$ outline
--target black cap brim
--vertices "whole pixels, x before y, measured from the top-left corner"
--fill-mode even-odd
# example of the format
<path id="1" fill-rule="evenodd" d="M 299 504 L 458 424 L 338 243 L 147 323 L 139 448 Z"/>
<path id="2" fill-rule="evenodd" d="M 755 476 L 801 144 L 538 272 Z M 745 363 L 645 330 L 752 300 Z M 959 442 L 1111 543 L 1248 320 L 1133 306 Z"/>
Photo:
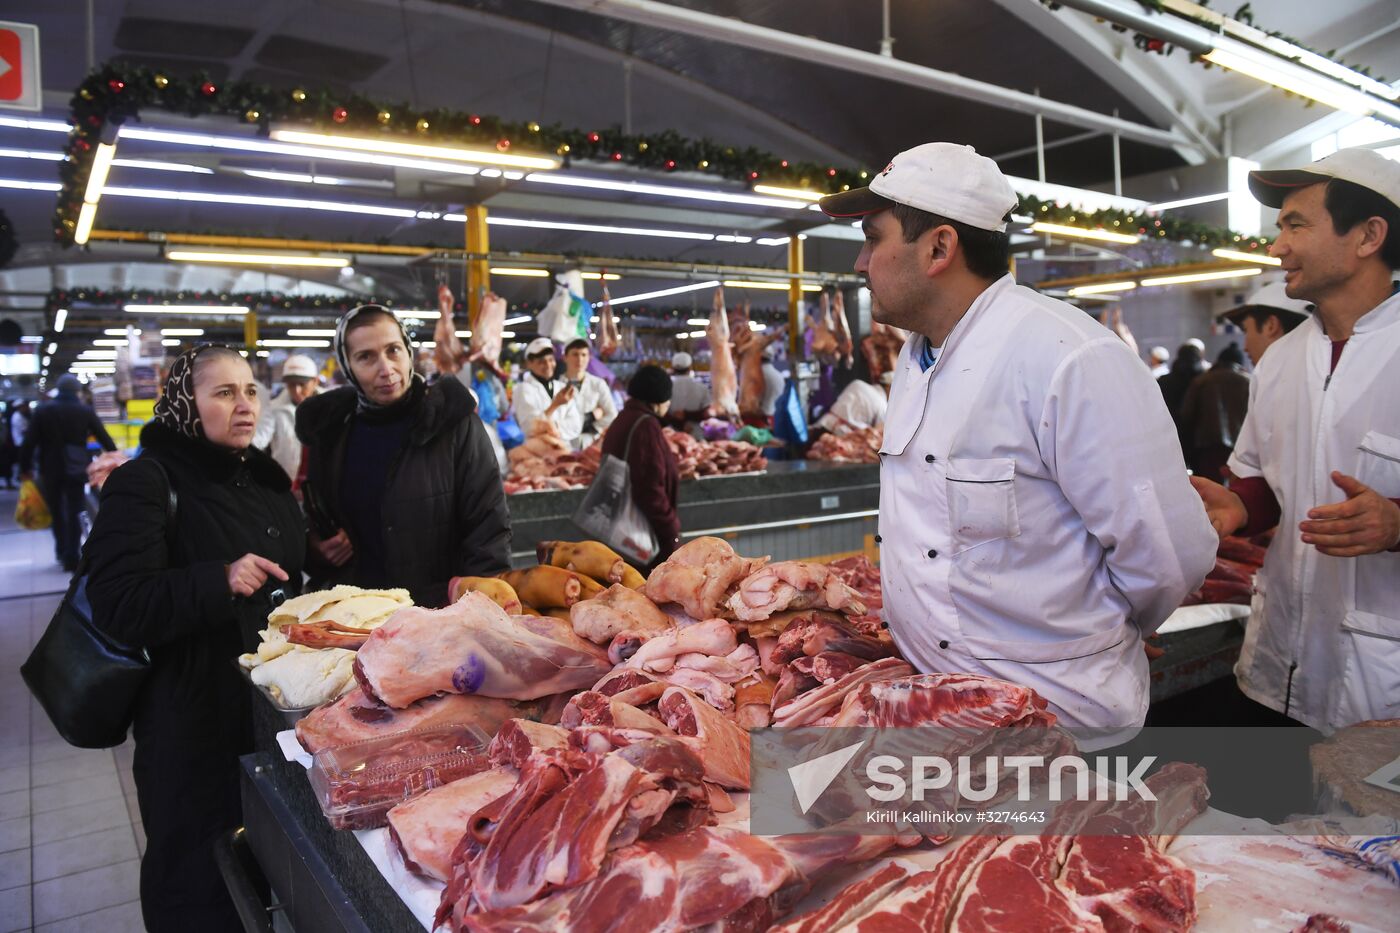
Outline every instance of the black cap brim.
<path id="1" fill-rule="evenodd" d="M 831 217 L 846 218 L 866 216 L 889 208 L 895 203 L 875 193 L 867 186 L 823 197 L 818 203 L 824 213 Z"/>
<path id="2" fill-rule="evenodd" d="M 1280 209 L 1284 200 L 1296 190 L 1330 180 L 1331 176 L 1299 169 L 1293 170 L 1255 171 L 1249 172 L 1248 183 L 1251 192 L 1257 200 L 1266 206 Z"/>

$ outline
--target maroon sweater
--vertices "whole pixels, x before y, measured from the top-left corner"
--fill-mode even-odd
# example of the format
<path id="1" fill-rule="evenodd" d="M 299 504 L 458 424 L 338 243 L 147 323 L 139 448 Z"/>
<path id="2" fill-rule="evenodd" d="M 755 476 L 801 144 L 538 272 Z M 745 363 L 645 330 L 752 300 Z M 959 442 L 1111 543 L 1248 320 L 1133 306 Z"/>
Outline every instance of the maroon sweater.
<path id="1" fill-rule="evenodd" d="M 637 424 L 629 452 L 625 457 L 628 464 L 633 500 L 650 521 L 659 543 L 659 558 L 664 559 L 677 548 L 680 527 L 677 511 L 679 480 L 679 465 L 664 436 L 660 422 L 646 404 L 630 398 L 603 436 L 602 453 L 623 459 L 632 426 Z"/>

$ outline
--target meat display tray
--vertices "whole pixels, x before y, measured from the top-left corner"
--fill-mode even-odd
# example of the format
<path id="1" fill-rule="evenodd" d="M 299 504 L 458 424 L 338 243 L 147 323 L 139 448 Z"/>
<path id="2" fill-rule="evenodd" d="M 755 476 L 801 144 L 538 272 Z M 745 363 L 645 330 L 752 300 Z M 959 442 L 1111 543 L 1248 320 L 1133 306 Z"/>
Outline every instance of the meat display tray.
<path id="1" fill-rule="evenodd" d="M 233 663 L 243 677 L 254 691 L 262 696 L 267 703 L 273 708 L 283 720 L 288 728 L 295 727 L 296 723 L 310 713 L 316 706 L 289 708 L 282 706 L 268 689 L 252 680 L 251 671 L 245 668 L 235 659 Z"/>

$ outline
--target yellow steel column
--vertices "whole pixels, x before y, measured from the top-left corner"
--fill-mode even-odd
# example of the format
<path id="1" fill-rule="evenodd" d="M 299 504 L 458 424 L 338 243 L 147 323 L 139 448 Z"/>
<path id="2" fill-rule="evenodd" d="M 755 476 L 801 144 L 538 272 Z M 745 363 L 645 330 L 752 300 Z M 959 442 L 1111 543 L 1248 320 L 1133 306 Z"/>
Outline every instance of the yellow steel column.
<path id="1" fill-rule="evenodd" d="M 466 206 L 466 251 L 475 258 L 468 259 L 466 293 L 463 297 L 468 309 L 469 319 L 473 327 L 483 295 L 490 289 L 489 259 L 485 258 L 490 249 L 487 223 L 488 209 L 482 204 L 471 204 Z"/>
<path id="2" fill-rule="evenodd" d="M 244 317 L 244 341 L 251 354 L 256 349 L 259 331 L 257 313 L 255 309 L 250 308 Z"/>
<path id="3" fill-rule="evenodd" d="M 793 368 L 793 376 L 796 376 L 796 363 L 799 357 L 802 335 L 802 304 L 803 296 L 801 276 L 804 270 L 803 243 L 799 235 L 794 232 L 789 239 L 788 262 L 788 271 L 790 275 L 789 296 L 789 329 L 788 336 L 790 364 Z"/>

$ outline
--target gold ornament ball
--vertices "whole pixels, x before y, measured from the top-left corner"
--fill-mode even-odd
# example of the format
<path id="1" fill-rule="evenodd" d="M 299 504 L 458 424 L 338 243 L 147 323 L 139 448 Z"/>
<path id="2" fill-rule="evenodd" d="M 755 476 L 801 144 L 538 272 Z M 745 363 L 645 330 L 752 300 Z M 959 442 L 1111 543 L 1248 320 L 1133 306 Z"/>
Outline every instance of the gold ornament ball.
<path id="1" fill-rule="evenodd" d="M 79 93 L 80 97 L 85 100 L 93 100 L 93 95 L 90 90 L 86 88 L 82 88 Z"/>
<path id="2" fill-rule="evenodd" d="M 424 133 L 428 132 L 431 126 L 430 122 L 426 119 L 420 119 L 416 123 L 417 132 Z"/>
<path id="3" fill-rule="evenodd" d="M 156 74 L 153 78 L 153 83 L 157 89 L 165 89 L 169 84 L 169 78 L 163 74 Z"/>
<path id="4" fill-rule="evenodd" d="M 556 153 L 560 155 L 564 155 L 571 151 L 571 148 L 569 144 L 562 144 L 556 149 Z"/>
<path id="5" fill-rule="evenodd" d="M 841 189 L 844 193 L 844 191 L 849 191 L 850 189 L 850 185 L 848 184 L 843 184 Z"/>
<path id="6" fill-rule="evenodd" d="M 532 122 L 528 124 L 528 128 L 531 133 L 536 133 L 540 132 L 540 125 L 536 122 Z"/>
<path id="7" fill-rule="evenodd" d="M 76 225 L 76 221 L 72 219 L 64 219 L 62 223 L 65 229 L 71 230 L 75 229 Z"/>
<path id="8" fill-rule="evenodd" d="M 639 152 L 646 152 L 649 148 L 649 142 L 643 141 L 638 144 L 638 148 Z"/>
<path id="9" fill-rule="evenodd" d="M 253 123 L 258 121 L 261 115 L 259 111 L 255 109 L 247 110 L 244 115 L 247 122 Z"/>
<path id="10" fill-rule="evenodd" d="M 382 110 L 377 113 L 377 121 L 382 125 L 386 125 L 392 120 L 392 114 L 386 110 Z"/>
<path id="11" fill-rule="evenodd" d="M 307 93 L 304 89 L 298 88 L 292 91 L 290 96 L 295 103 L 303 103 L 307 98 Z"/>
<path id="12" fill-rule="evenodd" d="M 710 164 L 709 160 L 701 160 L 698 166 L 702 169 L 707 169 Z"/>
<path id="13" fill-rule="evenodd" d="M 868 179 L 868 172 L 862 170 L 859 174 L 860 179 Z"/>

